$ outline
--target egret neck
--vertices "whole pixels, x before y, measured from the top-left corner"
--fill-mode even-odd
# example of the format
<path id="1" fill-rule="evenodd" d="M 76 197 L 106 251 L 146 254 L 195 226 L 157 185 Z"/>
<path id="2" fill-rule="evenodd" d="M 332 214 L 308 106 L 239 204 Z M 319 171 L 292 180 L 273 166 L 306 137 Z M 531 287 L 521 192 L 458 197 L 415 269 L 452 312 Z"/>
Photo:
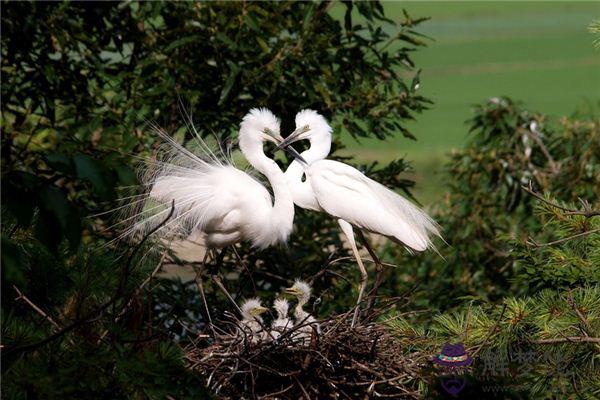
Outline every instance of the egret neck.
<path id="1" fill-rule="evenodd" d="M 268 179 L 272 189 L 274 198 L 273 211 L 269 216 L 270 220 L 264 222 L 285 236 L 291 231 L 293 223 L 294 213 L 293 199 L 287 184 L 284 174 L 275 161 L 268 157 L 264 154 L 262 142 L 249 140 L 240 141 L 239 146 L 242 153 L 251 165 Z"/>

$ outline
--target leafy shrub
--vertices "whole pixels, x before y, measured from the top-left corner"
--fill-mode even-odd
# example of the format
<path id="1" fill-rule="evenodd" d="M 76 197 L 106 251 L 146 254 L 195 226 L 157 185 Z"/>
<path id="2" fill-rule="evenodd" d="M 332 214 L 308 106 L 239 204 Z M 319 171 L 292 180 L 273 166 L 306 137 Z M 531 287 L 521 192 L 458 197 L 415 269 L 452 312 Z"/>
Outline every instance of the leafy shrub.
<path id="1" fill-rule="evenodd" d="M 303 108 L 314 107 L 332 119 L 336 133 L 346 130 L 356 137 L 374 135 L 380 138 L 398 133 L 412 137 L 402 122 L 425 109 L 429 102 L 415 92 L 415 86 L 398 75 L 401 69 L 412 70 L 411 52 L 424 44 L 415 29 L 422 20 L 407 16 L 397 23 L 385 18 L 381 4 L 344 2 L 345 14 L 342 22 L 329 15 L 330 3 L 175 2 L 65 3 L 8 3 L 2 12 L 2 283 L 3 389 L 13 397 L 166 397 L 200 397 L 204 385 L 182 370 L 181 358 L 171 339 L 186 339 L 186 329 L 198 326 L 198 292 L 190 285 L 168 280 L 143 284 L 159 261 L 135 245 L 118 247 L 111 241 L 121 233 L 105 212 L 114 207 L 123 187 L 137 184 L 132 160 L 154 154 L 156 138 L 146 132 L 143 119 L 153 119 L 182 141 L 191 137 L 178 113 L 178 96 L 190 105 L 202 136 L 216 133 L 221 141 L 231 140 L 242 116 L 252 107 L 267 106 L 284 120 L 283 132 L 289 132 L 294 113 Z M 344 255 L 337 230 L 326 216 L 301 212 L 290 248 L 299 249 L 293 254 L 282 248 L 256 253 L 241 249 L 246 264 L 256 272 L 258 291 L 272 293 L 274 283 L 315 272 L 329 261 L 331 244 Z M 254 292 L 249 279 L 239 279 L 241 295 Z M 234 277 L 243 277 L 244 269 L 225 260 Z M 209 290 L 210 304 L 219 310 L 222 299 Z M 330 307 L 343 307 L 353 294 L 347 293 Z M 391 36 L 382 26 L 395 24 L 399 32 Z M 388 174 L 397 174 L 404 165 L 400 162 Z M 327 275 L 322 285 L 331 284 L 331 275 Z M 408 182 L 396 181 L 400 188 Z"/>

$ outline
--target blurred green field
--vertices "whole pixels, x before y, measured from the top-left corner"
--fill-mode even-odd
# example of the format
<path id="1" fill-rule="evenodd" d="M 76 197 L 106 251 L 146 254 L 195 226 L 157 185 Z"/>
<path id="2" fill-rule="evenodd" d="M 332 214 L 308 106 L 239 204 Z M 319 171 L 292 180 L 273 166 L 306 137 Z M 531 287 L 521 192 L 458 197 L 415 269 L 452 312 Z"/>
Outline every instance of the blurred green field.
<path id="1" fill-rule="evenodd" d="M 465 122 L 471 115 L 471 106 L 491 97 L 506 95 L 522 101 L 531 109 L 555 116 L 570 114 L 583 103 L 600 99 L 600 51 L 593 48 L 594 36 L 586 30 L 592 19 L 600 18 L 600 2 L 420 2 L 388 2 L 384 4 L 388 16 L 395 20 L 401 19 L 403 7 L 414 17 L 430 16 L 431 20 L 424 23 L 418 31 L 435 39 L 427 47 L 414 54 L 416 65 L 423 69 L 420 91 L 435 102 L 431 109 L 417 116 L 417 120 L 408 125 L 419 141 L 413 142 L 403 138 L 396 138 L 383 142 L 375 140 L 362 140 L 360 144 L 350 137 L 344 137 L 347 153 L 354 154 L 361 160 L 378 160 L 384 162 L 404 155 L 412 164 L 416 172 L 411 178 L 417 180 L 416 197 L 426 205 L 441 199 L 444 184 L 437 173 L 451 149 L 461 147 L 467 138 Z"/>

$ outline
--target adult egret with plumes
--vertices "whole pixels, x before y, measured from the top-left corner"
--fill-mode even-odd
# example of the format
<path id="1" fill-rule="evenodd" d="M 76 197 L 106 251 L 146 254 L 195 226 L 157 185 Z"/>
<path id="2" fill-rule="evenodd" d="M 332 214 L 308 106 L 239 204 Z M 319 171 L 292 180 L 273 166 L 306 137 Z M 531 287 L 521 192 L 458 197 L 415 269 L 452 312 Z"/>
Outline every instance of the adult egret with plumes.
<path id="1" fill-rule="evenodd" d="M 292 230 L 294 214 L 293 201 L 282 171 L 275 161 L 265 155 L 262 144 L 266 141 L 277 143 L 282 139 L 280 135 L 280 122 L 268 109 L 251 109 L 242 121 L 239 132 L 239 148 L 251 166 L 266 177 L 272 187 L 274 200 L 266 188 L 252 175 L 235 167 L 231 158 L 224 155 L 217 157 L 199 135 L 192 123 L 191 116 L 187 115 L 188 127 L 195 135 L 200 151 L 192 152 L 155 126 L 155 130 L 169 146 L 170 150 L 166 159 L 158 162 L 150 163 L 142 177 L 142 184 L 150 188 L 148 198 L 160 204 L 141 212 L 129 232 L 133 234 L 152 232 L 162 238 L 186 238 L 199 231 L 206 234 L 205 244 L 208 249 L 220 249 L 244 240 L 261 249 L 287 240 Z M 169 212 L 173 217 L 156 231 L 156 225 Z M 235 305 L 216 274 L 212 277 Z"/>
<path id="2" fill-rule="evenodd" d="M 324 117 L 312 110 L 302 110 L 296 116 L 296 129 L 277 147 L 284 148 L 299 140 L 308 139 L 311 147 L 300 154 L 302 159 L 294 160 L 286 170 L 285 175 L 295 203 L 302 208 L 325 212 L 336 218 L 342 230 L 347 237 L 360 269 L 361 277 L 357 305 L 352 322 L 353 327 L 356 323 L 367 282 L 367 273 L 356 246 L 353 229 L 360 229 L 383 235 L 401 244 L 411 252 L 419 252 L 433 247 L 430 236 L 440 236 L 437 224 L 423 211 L 398 194 L 366 176 L 355 168 L 341 162 L 325 159 L 331 150 L 332 130 Z"/>
<path id="3" fill-rule="evenodd" d="M 265 339 L 267 334 L 263 328 L 264 322 L 261 316 L 264 312 L 268 311 L 268 308 L 262 306 L 261 301 L 256 298 L 245 300 L 241 307 L 242 320 L 240 321 L 241 330 L 238 334 L 247 338 L 252 343 L 257 343 Z"/>

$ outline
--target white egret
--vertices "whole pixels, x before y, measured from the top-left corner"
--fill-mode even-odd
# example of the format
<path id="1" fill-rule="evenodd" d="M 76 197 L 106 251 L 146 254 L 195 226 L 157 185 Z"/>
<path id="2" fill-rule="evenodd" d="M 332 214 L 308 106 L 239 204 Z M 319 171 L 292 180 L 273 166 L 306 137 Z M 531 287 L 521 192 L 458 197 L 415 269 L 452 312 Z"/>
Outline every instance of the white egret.
<path id="1" fill-rule="evenodd" d="M 294 205 L 282 171 L 274 161 L 263 153 L 263 141 L 278 143 L 282 139 L 280 135 L 280 121 L 268 110 L 254 108 L 244 117 L 239 129 L 239 148 L 252 167 L 267 177 L 272 189 L 274 201 L 267 189 L 253 176 L 235 167 L 230 157 L 216 157 L 197 132 L 188 114 L 189 126 L 195 135 L 200 148 L 200 154 L 196 154 L 184 147 L 158 128 L 153 128 L 170 146 L 172 156 L 166 160 L 155 163 L 155 170 L 148 169 L 142 177 L 142 184 L 151 187 L 149 197 L 160 204 L 139 214 L 143 218 L 132 227 L 129 233 L 140 233 L 153 232 L 158 222 L 171 212 L 173 217 L 155 232 L 161 237 L 187 237 L 196 232 L 203 232 L 207 235 L 205 243 L 208 249 L 221 249 L 242 240 L 249 241 L 254 247 L 263 248 L 286 241 L 292 230 L 294 214 Z M 213 279 L 235 305 L 233 300 L 224 287 L 217 274 L 213 274 Z M 146 213 L 154 211 L 150 217 L 146 217 Z"/>
<path id="2" fill-rule="evenodd" d="M 310 299 L 312 289 L 308 283 L 300 280 L 296 280 L 293 286 L 284 290 L 288 294 L 295 296 L 298 302 L 294 310 L 294 318 L 295 326 L 300 326 L 297 331 L 294 337 L 300 339 L 302 343 L 307 343 L 311 338 L 313 326 L 320 334 L 320 327 L 315 318 L 303 309 L 304 305 L 307 304 Z"/>
<path id="3" fill-rule="evenodd" d="M 262 306 L 260 301 L 257 297 L 252 299 L 248 299 L 243 303 L 241 308 L 242 320 L 240 323 L 241 329 L 238 334 L 247 338 L 249 338 L 250 343 L 256 343 L 262 341 L 266 336 L 266 332 L 263 330 L 264 322 L 261 316 L 264 312 L 268 311 L 268 308 Z"/>
<path id="4" fill-rule="evenodd" d="M 336 218 L 342 230 L 347 237 L 361 272 L 361 278 L 357 305 L 351 325 L 355 326 L 359 313 L 359 307 L 364 295 L 367 282 L 367 273 L 356 246 L 353 228 L 361 229 L 383 235 L 402 245 L 410 251 L 423 251 L 434 246 L 429 238 L 433 235 L 440 236 L 437 224 L 423 211 L 398 194 L 366 176 L 355 168 L 341 162 L 325 159 L 331 150 L 332 130 L 324 117 L 312 110 L 302 110 L 296 116 L 296 130 L 277 146 L 282 149 L 299 140 L 306 139 L 310 140 L 310 148 L 301 153 L 300 161 L 294 160 L 285 172 L 285 176 L 293 196 L 294 203 L 303 208 L 325 212 Z"/>
<path id="5" fill-rule="evenodd" d="M 271 337 L 275 339 L 279 338 L 285 331 L 293 326 L 293 325 L 289 317 L 288 318 L 289 302 L 285 299 L 279 298 L 274 301 L 273 307 L 277 314 L 277 318 L 272 322 L 271 329 Z"/>

